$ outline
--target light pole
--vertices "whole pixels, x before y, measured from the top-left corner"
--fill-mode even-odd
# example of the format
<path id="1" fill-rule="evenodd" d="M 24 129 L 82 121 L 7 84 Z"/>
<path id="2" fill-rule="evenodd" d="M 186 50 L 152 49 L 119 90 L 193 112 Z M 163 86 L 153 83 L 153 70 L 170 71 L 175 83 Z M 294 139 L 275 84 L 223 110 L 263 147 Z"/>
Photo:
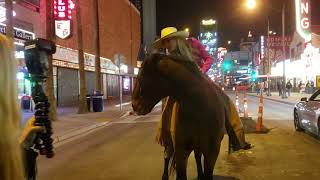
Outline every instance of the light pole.
<path id="1" fill-rule="evenodd" d="M 282 9 L 281 14 L 282 12 L 282 44 L 283 58 L 283 75 L 282 92 L 282 99 L 287 98 L 286 94 L 286 90 L 285 86 L 286 84 L 286 79 L 285 70 L 286 72 L 285 63 L 286 56 L 285 47 L 285 4 L 283 3 Z M 248 0 L 246 4 L 247 8 L 250 9 L 254 9 L 256 6 L 256 1 L 254 0 Z M 267 36 L 268 34 L 268 41 L 269 39 L 269 31 L 270 33 L 269 24 L 269 18 L 268 20 L 268 31 Z M 268 50 L 268 56 L 269 66 L 271 65 L 269 57 L 269 48 Z M 275 9 L 270 7 L 270 9 L 275 11 L 280 12 L 279 10 Z M 271 66 L 270 69 L 271 71 Z"/>
<path id="2" fill-rule="evenodd" d="M 283 58 L 283 81 L 282 86 L 283 84 L 282 99 L 287 98 L 286 93 L 286 78 L 285 69 L 286 71 L 285 66 L 286 55 L 285 48 L 285 4 L 283 4 L 282 11 L 282 42 Z"/>

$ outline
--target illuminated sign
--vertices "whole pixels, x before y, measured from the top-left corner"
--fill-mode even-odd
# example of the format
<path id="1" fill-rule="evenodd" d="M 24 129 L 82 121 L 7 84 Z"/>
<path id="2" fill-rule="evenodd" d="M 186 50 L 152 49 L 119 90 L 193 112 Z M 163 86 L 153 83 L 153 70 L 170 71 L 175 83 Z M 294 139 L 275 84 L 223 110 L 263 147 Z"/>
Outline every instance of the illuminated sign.
<path id="1" fill-rule="evenodd" d="M 2 22 L 6 21 L 6 8 L 0 6 L 0 22 Z M 12 13 L 13 16 L 16 16 L 16 12 L 14 10 Z"/>
<path id="2" fill-rule="evenodd" d="M 264 40 L 264 36 L 261 36 L 261 57 L 263 60 L 265 52 L 263 51 L 265 50 L 264 43 L 265 43 Z"/>
<path id="3" fill-rule="evenodd" d="M 296 16 L 296 29 L 300 36 L 305 39 L 305 42 L 307 42 L 311 41 L 311 34 L 310 30 L 311 24 L 311 5 L 310 0 L 295 0 Z"/>
<path id="4" fill-rule="evenodd" d="M 71 36 L 71 25 L 72 13 L 72 9 L 74 9 L 75 5 L 71 0 L 54 0 L 54 10 L 55 28 L 55 32 L 56 36 L 62 39 L 65 39 Z"/>
<path id="5" fill-rule="evenodd" d="M 16 39 L 27 40 L 31 40 L 35 38 L 35 34 L 31 32 L 18 28 L 14 27 L 14 36 Z M 0 33 L 5 34 L 6 34 L 6 24 L 0 23 Z"/>
<path id="6" fill-rule="evenodd" d="M 216 21 L 212 19 L 208 20 L 202 20 L 202 25 L 211 25 L 216 24 Z"/>

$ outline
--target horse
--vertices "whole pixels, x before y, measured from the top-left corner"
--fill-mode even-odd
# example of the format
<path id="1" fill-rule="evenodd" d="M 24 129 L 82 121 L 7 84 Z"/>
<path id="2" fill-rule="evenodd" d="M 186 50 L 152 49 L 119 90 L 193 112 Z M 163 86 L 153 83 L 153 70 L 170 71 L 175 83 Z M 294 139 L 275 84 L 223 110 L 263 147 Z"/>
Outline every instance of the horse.
<path id="1" fill-rule="evenodd" d="M 137 79 L 132 96 L 132 106 L 134 111 L 139 115 L 145 115 L 151 112 L 154 106 L 162 99 L 169 96 L 174 98 L 179 103 L 179 108 L 176 125 L 174 151 L 174 157 L 177 180 L 187 180 L 187 175 L 186 170 L 188 157 L 193 150 L 200 152 L 204 157 L 203 179 L 208 180 L 213 180 L 213 170 L 220 151 L 221 143 L 224 136 L 226 119 L 228 118 L 228 111 L 226 108 L 225 101 L 221 91 L 207 76 L 202 74 L 195 62 L 187 60 L 183 57 L 171 56 L 159 54 L 153 54 L 146 57 L 138 74 Z"/>

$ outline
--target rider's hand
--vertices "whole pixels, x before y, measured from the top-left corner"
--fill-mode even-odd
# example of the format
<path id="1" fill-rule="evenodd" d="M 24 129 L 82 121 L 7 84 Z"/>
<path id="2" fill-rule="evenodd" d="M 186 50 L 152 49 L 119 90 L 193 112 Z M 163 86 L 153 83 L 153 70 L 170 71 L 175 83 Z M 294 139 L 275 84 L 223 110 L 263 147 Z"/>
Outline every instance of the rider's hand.
<path id="1" fill-rule="evenodd" d="M 35 121 L 35 118 L 33 117 L 27 121 L 26 125 L 23 130 L 20 137 L 19 138 L 19 142 L 22 146 L 27 148 L 32 146 L 37 133 L 45 133 L 45 127 L 40 126 L 36 126 L 34 125 Z"/>

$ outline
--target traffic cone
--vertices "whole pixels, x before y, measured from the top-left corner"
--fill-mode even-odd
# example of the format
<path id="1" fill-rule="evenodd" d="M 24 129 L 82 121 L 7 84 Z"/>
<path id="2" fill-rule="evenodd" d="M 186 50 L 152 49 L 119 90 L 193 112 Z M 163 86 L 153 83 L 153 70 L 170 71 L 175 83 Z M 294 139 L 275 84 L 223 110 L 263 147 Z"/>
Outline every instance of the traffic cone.
<path id="1" fill-rule="evenodd" d="M 259 107 L 258 118 L 256 128 L 256 132 L 261 132 L 263 127 L 262 125 L 263 117 L 263 96 L 261 92 L 260 97 Z"/>
<path id="2" fill-rule="evenodd" d="M 244 91 L 244 106 L 243 104 L 244 110 L 244 118 L 248 118 L 248 108 L 247 97 L 247 93 L 248 92 Z"/>
<path id="3" fill-rule="evenodd" d="M 238 110 L 238 114 L 240 112 L 239 109 L 239 100 L 238 91 L 236 91 L 236 103 L 235 101 L 237 112 Z"/>

